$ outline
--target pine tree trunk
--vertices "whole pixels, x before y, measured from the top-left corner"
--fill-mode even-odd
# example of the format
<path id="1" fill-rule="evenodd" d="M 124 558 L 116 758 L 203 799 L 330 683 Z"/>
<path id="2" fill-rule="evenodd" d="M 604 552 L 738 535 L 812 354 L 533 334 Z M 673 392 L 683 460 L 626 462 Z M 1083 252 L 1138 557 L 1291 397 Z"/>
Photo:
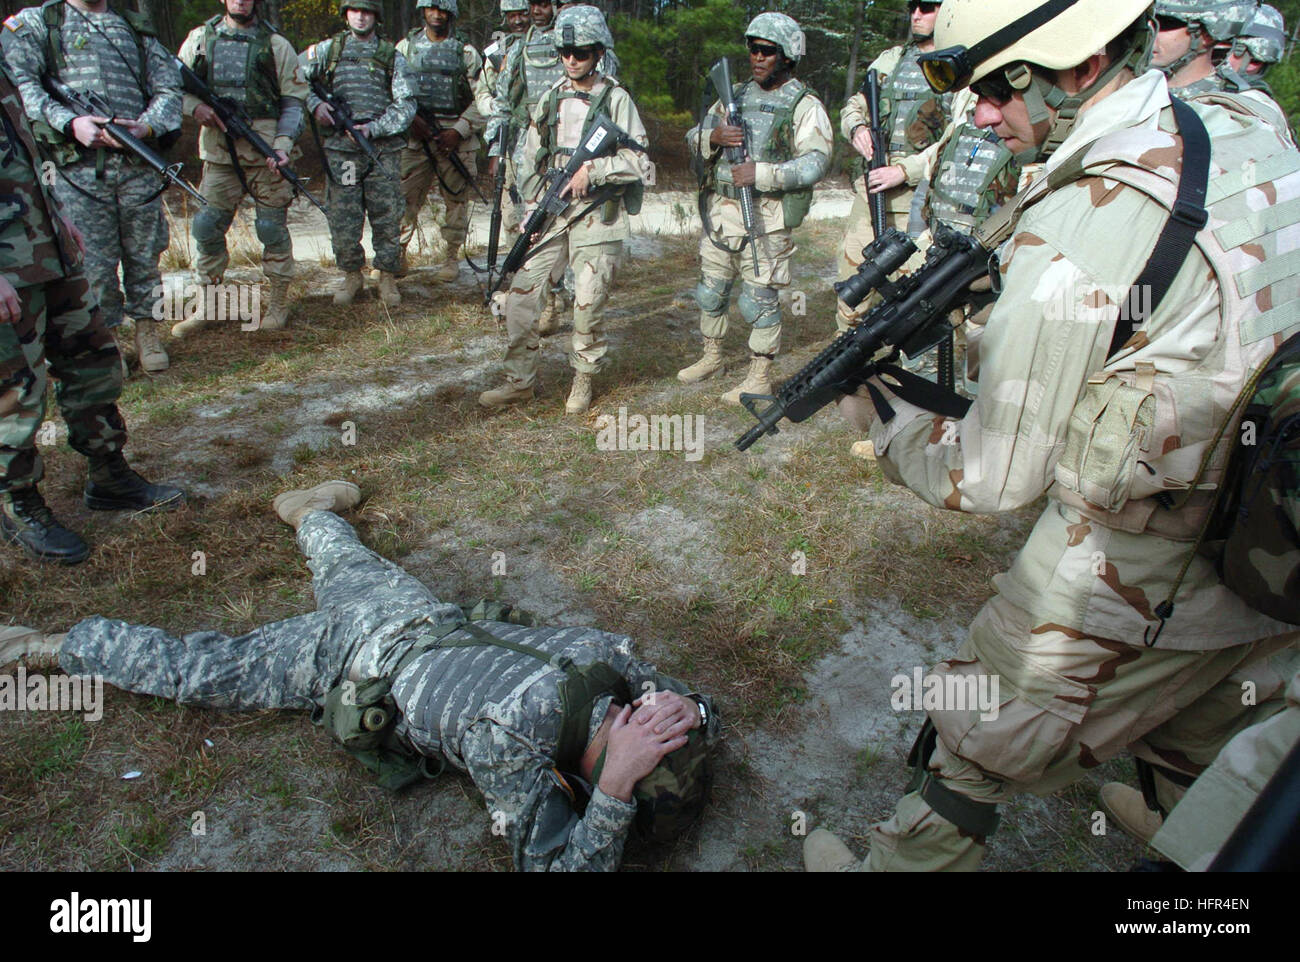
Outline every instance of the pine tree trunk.
<path id="1" fill-rule="evenodd" d="M 844 98 L 845 102 L 857 91 L 857 74 L 867 9 L 870 4 L 866 0 L 862 0 L 859 6 L 846 76 L 846 85 Z"/>

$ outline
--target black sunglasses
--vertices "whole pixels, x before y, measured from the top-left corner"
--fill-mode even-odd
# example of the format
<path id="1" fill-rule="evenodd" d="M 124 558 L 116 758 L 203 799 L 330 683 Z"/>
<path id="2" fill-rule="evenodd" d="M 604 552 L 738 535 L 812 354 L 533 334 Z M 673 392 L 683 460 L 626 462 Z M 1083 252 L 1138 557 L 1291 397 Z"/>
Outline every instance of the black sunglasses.
<path id="1" fill-rule="evenodd" d="M 783 53 L 781 46 L 761 44 L 751 41 L 748 44 L 749 53 L 764 57 L 774 57 Z"/>
<path id="2" fill-rule="evenodd" d="M 1188 22 L 1171 16 L 1157 14 L 1155 19 L 1157 20 L 1158 30 L 1162 32 L 1182 29 L 1188 27 Z"/>
<path id="3" fill-rule="evenodd" d="M 923 14 L 928 15 L 934 13 L 939 10 L 942 2 L 926 2 L 926 0 L 910 0 L 908 7 L 909 12 L 914 12 L 918 10 Z"/>
<path id="4" fill-rule="evenodd" d="M 573 46 L 563 46 L 557 49 L 559 57 L 566 59 L 572 59 L 582 62 L 592 59 L 596 56 L 596 48 L 591 46 L 585 46 L 581 47 Z"/>
<path id="5" fill-rule="evenodd" d="M 996 106 L 1001 107 L 1010 101 L 1016 92 L 1008 80 L 1004 71 L 998 70 L 977 82 L 971 84 L 971 90 L 980 98 L 990 101 Z"/>

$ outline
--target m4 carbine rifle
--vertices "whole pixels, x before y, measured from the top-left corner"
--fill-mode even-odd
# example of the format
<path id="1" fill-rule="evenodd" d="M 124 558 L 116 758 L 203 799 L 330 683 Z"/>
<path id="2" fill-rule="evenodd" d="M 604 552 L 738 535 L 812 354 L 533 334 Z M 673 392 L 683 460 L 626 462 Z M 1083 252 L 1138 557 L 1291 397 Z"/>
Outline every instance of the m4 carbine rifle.
<path id="1" fill-rule="evenodd" d="M 514 244 L 501 267 L 501 272 L 488 288 L 484 303 L 489 303 L 492 297 L 511 276 L 523 266 L 533 245 L 533 238 L 542 236 L 552 219 L 568 210 L 572 202 L 561 195 L 581 166 L 589 160 L 612 153 L 630 141 L 630 137 L 603 113 L 598 113 L 593 118 L 577 149 L 564 168 L 551 178 L 551 185 L 522 228 L 522 235 Z M 606 197 L 593 202 L 592 207 L 598 206 Z"/>
<path id="2" fill-rule="evenodd" d="M 178 58 L 174 58 L 181 73 L 183 90 L 210 106 L 225 127 L 228 138 L 237 138 L 246 141 L 254 150 L 265 158 L 279 160 L 274 148 L 257 132 L 242 105 L 230 98 L 219 96 L 189 67 Z M 299 176 L 286 165 L 277 164 L 277 169 L 281 176 L 323 213 L 325 209 L 320 200 L 311 193 Z M 239 169 L 232 142 L 229 146 L 232 163 Z"/>
<path id="3" fill-rule="evenodd" d="M 48 75 L 43 78 L 45 87 L 60 103 L 80 116 L 100 116 L 110 118 L 108 122 L 101 125 L 104 131 L 156 172 L 165 180 L 160 192 L 168 183 L 180 187 L 206 207 L 207 202 L 197 190 L 180 176 L 183 166 L 180 162 L 170 164 L 155 151 L 119 123 L 114 122 L 114 110 L 101 93 L 91 91 L 81 92 Z"/>
<path id="4" fill-rule="evenodd" d="M 449 151 L 446 156 L 451 166 L 476 193 L 484 204 L 489 203 L 478 184 L 459 155 L 454 151 Z M 432 112 L 419 111 L 419 115 L 429 127 L 435 138 L 445 130 Z M 437 161 L 428 141 L 417 137 L 426 156 L 434 168 L 435 174 L 439 171 Z M 438 173 L 439 182 L 447 195 L 463 192 L 464 187 L 458 192 L 451 192 Z"/>
<path id="5" fill-rule="evenodd" d="M 881 237 L 886 230 L 886 213 L 884 192 L 871 194 L 869 176 L 871 171 L 886 166 L 888 162 L 886 143 L 881 125 L 880 84 L 880 75 L 878 71 L 868 70 L 862 89 L 867 101 L 869 122 L 868 131 L 872 146 L 873 155 L 864 172 L 864 189 L 870 205 L 870 214 L 875 238 Z"/>
<path id="6" fill-rule="evenodd" d="M 872 290 L 879 290 L 884 300 L 785 383 L 775 397 L 741 394 L 742 403 L 760 422 L 735 442 L 737 449 L 746 450 L 762 436 L 777 433 L 782 418 L 799 424 L 842 396 L 853 393 L 874 374 L 886 373 L 901 386 L 894 392 L 949 417 L 962 417 L 970 403 L 907 371 L 891 366 L 900 353 L 915 358 L 939 343 L 952 330 L 946 316 L 951 305 L 965 295 L 972 282 L 991 273 L 993 220 L 973 237 L 940 225 L 922 268 L 893 282 L 888 280 L 917 250 L 906 234 L 891 228 L 864 250 L 864 262 L 855 276 L 834 286 L 841 299 L 851 308 L 861 303 Z M 771 402 L 760 413 L 759 402 Z"/>
<path id="7" fill-rule="evenodd" d="M 335 126 L 347 133 L 372 162 L 378 164 L 382 160 L 369 138 L 359 130 L 353 113 L 345 98 L 340 94 L 331 94 L 317 78 L 309 81 L 311 91 L 315 96 L 329 107 L 333 116 Z"/>
<path id="8" fill-rule="evenodd" d="M 503 218 L 503 199 L 505 190 L 506 170 L 506 156 L 509 149 L 511 129 L 509 119 L 499 127 L 499 139 L 501 150 L 497 164 L 494 182 L 494 192 L 489 227 L 487 258 L 487 286 L 492 289 L 493 277 L 496 271 L 500 242 L 500 236 Z"/>
<path id="9" fill-rule="evenodd" d="M 728 59 L 724 57 L 715 64 L 710 73 L 710 78 L 725 112 L 727 125 L 737 127 L 745 131 L 744 121 L 737 103 L 735 102 Z M 742 218 L 751 252 L 752 264 L 756 277 L 760 271 L 757 250 L 754 201 L 754 190 L 752 186 L 738 187 Z M 743 163 L 748 159 L 749 151 L 748 136 L 746 132 L 742 146 L 725 148 L 728 163 L 734 166 Z"/>

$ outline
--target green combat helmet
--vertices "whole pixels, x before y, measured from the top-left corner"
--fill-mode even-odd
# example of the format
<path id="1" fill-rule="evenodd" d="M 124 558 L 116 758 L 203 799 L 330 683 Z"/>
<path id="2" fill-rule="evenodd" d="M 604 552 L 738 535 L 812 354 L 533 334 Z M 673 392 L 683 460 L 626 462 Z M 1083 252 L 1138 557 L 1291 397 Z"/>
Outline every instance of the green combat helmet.
<path id="1" fill-rule="evenodd" d="M 688 731 L 688 743 L 664 757 L 652 772 L 636 783 L 633 795 L 637 810 L 634 823 L 636 833 L 649 842 L 662 843 L 674 840 L 698 820 L 709 797 L 712 785 L 711 755 L 703 732 L 699 728 Z M 592 782 L 597 784 L 606 759 L 607 750 L 602 752 L 593 771 Z M 708 710 L 713 714 L 711 703 Z"/>
<path id="2" fill-rule="evenodd" d="M 525 0 L 500 0 L 500 12 L 503 14 L 510 12 L 527 12 L 529 9 L 529 3 Z"/>
<path id="3" fill-rule="evenodd" d="M 339 8 L 341 15 L 345 15 L 348 9 L 352 9 L 372 12 L 376 14 L 377 20 L 382 20 L 383 12 L 381 0 L 341 0 Z"/>
<path id="4" fill-rule="evenodd" d="M 432 8 L 444 10 L 454 17 L 458 15 L 458 7 L 457 0 L 419 0 L 416 4 L 416 9 Z"/>
<path id="5" fill-rule="evenodd" d="M 1240 70 L 1244 73 L 1252 63 L 1260 64 L 1261 68 L 1255 76 L 1262 77 L 1272 64 L 1280 62 L 1284 55 L 1286 43 L 1284 16 L 1273 6 L 1261 4 L 1250 21 L 1242 28 L 1237 40 L 1237 45 L 1245 50 L 1244 58 Z"/>
<path id="6" fill-rule="evenodd" d="M 553 28 L 554 44 L 556 48 L 569 47 L 599 46 L 607 50 L 613 50 L 614 41 L 601 10 L 588 4 L 565 5 L 556 17 Z"/>
<path id="7" fill-rule="evenodd" d="M 797 63 L 806 52 L 806 37 L 796 21 L 785 14 L 770 12 L 758 14 L 749 24 L 745 33 L 746 38 L 765 40 L 780 46 L 786 58 Z"/>

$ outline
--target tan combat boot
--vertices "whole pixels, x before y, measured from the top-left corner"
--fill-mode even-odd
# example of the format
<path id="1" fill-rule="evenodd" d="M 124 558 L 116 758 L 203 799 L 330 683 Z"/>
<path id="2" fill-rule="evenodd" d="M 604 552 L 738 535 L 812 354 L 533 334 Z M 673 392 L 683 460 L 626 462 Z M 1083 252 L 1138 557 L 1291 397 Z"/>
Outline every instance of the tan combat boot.
<path id="1" fill-rule="evenodd" d="M 862 440 L 852 443 L 850 450 L 850 455 L 855 458 L 870 461 L 876 461 L 877 457 L 872 440 Z"/>
<path id="2" fill-rule="evenodd" d="M 500 387 L 483 392 L 479 397 L 478 401 L 484 408 L 497 409 L 503 408 L 513 403 L 533 400 L 535 396 L 535 389 L 531 386 L 524 386 L 508 380 L 505 384 Z"/>
<path id="3" fill-rule="evenodd" d="M 158 331 L 158 322 L 151 320 L 137 320 L 135 322 L 135 345 L 141 369 L 148 373 L 155 373 L 167 370 L 169 366 L 169 357 L 161 342 Z"/>
<path id="4" fill-rule="evenodd" d="M 1113 782 L 1103 785 L 1100 794 L 1101 805 L 1113 822 L 1131 837 L 1148 845 L 1161 826 L 1164 820 L 1160 814 L 1148 808 L 1141 792 L 1121 783 Z"/>
<path id="5" fill-rule="evenodd" d="M 364 287 L 364 279 L 361 271 L 352 271 L 346 273 L 333 299 L 333 303 L 337 306 L 347 306 L 352 304 L 357 294 L 361 292 Z"/>
<path id="6" fill-rule="evenodd" d="M 592 397 L 592 376 L 586 373 L 575 372 L 572 388 L 565 405 L 566 414 L 573 415 L 587 413 Z"/>
<path id="7" fill-rule="evenodd" d="M 722 395 L 721 400 L 728 405 L 741 406 L 740 395 L 744 393 L 764 395 L 773 395 L 773 386 L 770 378 L 773 359 L 763 355 L 752 355 L 749 370 L 743 382 L 734 389 Z"/>
<path id="8" fill-rule="evenodd" d="M 839 872 L 852 871 L 860 867 L 861 862 L 841 840 L 832 833 L 824 829 L 817 829 L 808 835 L 804 842 L 803 851 L 805 870 L 809 872 Z"/>
<path id="9" fill-rule="evenodd" d="M 449 251 L 445 260 L 439 266 L 435 274 L 435 279 L 444 283 L 455 281 L 459 277 L 460 267 L 458 252 L 454 251 Z"/>
<path id="10" fill-rule="evenodd" d="M 195 279 L 198 296 L 195 302 L 186 304 L 186 317 L 172 326 L 171 330 L 172 336 L 179 339 L 198 332 L 216 323 L 216 318 L 208 311 L 208 294 L 210 286 L 220 283 L 221 278 L 210 280 Z"/>
<path id="11" fill-rule="evenodd" d="M 550 291 L 547 295 L 546 304 L 537 322 L 539 336 L 548 336 L 559 329 L 558 314 L 560 310 L 557 297 L 554 291 Z"/>
<path id="12" fill-rule="evenodd" d="M 273 507 L 280 519 L 296 530 L 309 512 L 321 510 L 337 513 L 354 507 L 361 502 L 361 492 L 358 486 L 349 482 L 337 480 L 323 483 L 309 489 L 294 490 L 282 493 L 273 500 Z"/>
<path id="13" fill-rule="evenodd" d="M 268 331 L 282 330 L 287 324 L 289 306 L 288 295 L 290 283 L 287 279 L 278 277 L 268 278 L 266 306 L 261 319 L 259 330 Z"/>
<path id="14" fill-rule="evenodd" d="M 395 275 L 388 272 L 381 272 L 378 288 L 379 298 L 384 305 L 391 307 L 400 306 L 402 298 L 397 286 Z"/>
<path id="15" fill-rule="evenodd" d="M 20 626 L 0 626 L 0 667 L 20 661 L 29 668 L 48 668 L 57 667 L 58 650 L 66 635 L 48 635 L 38 630 Z"/>
<path id="16" fill-rule="evenodd" d="M 723 338 L 704 337 L 704 352 L 701 359 L 677 373 L 678 380 L 687 384 L 696 382 L 704 379 L 723 369 L 725 365 L 722 350 Z"/>

